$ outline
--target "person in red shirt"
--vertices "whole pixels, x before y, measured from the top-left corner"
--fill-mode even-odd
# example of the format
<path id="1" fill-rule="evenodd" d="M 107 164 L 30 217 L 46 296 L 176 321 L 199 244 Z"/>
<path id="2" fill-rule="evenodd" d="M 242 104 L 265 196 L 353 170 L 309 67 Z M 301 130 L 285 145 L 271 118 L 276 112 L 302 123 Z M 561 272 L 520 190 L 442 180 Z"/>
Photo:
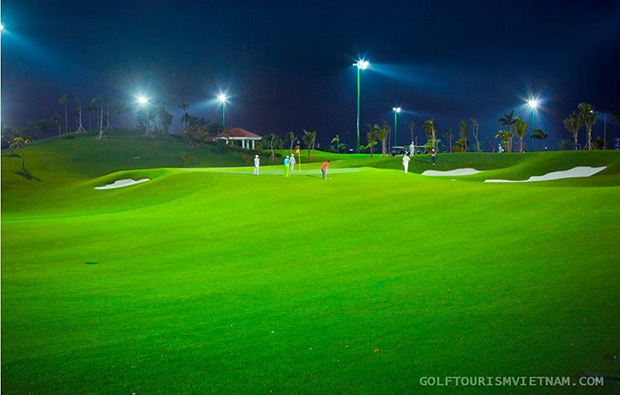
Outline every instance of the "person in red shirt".
<path id="1" fill-rule="evenodd" d="M 328 160 L 322 164 L 321 169 L 323 177 L 323 179 L 326 179 L 327 171 L 330 161 Z"/>

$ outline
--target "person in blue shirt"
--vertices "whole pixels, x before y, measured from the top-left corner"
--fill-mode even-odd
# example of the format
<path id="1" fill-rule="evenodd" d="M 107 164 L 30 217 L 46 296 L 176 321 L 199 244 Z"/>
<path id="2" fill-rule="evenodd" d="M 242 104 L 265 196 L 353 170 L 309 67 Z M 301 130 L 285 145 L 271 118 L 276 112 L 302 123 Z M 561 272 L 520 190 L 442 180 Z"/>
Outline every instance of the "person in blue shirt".
<path id="1" fill-rule="evenodd" d="M 290 160 L 288 156 L 286 156 L 284 160 L 285 172 L 285 177 L 289 177 L 290 165 Z"/>

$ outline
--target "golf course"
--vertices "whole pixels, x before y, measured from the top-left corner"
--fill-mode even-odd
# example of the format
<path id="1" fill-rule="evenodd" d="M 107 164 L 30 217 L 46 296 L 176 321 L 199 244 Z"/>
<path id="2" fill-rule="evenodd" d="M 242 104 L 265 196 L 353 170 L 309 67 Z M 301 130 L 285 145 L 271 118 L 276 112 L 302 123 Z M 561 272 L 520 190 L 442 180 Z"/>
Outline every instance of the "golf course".
<path id="1" fill-rule="evenodd" d="M 301 159 L 291 177 L 284 177 L 281 150 L 276 162 L 270 162 L 270 151 L 261 153 L 260 177 L 252 175 L 254 152 L 207 144 L 192 148 L 175 136 L 142 137 L 139 131 L 114 130 L 106 140 L 97 140 L 95 132 L 42 139 L 13 152 L 2 150 L 2 394 L 619 394 L 620 386 L 620 151 L 567 151 L 516 153 L 441 153 L 432 167 L 430 155 L 413 155 L 407 175 L 401 169 L 402 158 L 376 155 L 301 151 Z M 576 386 L 424 386 L 421 378 L 443 377 L 571 377 Z M 537 182 L 516 182 L 576 168 L 597 168 L 594 175 Z M 475 168 L 475 175 L 423 176 L 426 171 L 451 171 Z M 144 180 L 136 185 L 99 190 L 120 180 Z M 583 377 L 603 378 L 603 385 L 583 386 L 577 381 Z M 328 178 L 323 181 L 319 167 L 329 158 Z"/>

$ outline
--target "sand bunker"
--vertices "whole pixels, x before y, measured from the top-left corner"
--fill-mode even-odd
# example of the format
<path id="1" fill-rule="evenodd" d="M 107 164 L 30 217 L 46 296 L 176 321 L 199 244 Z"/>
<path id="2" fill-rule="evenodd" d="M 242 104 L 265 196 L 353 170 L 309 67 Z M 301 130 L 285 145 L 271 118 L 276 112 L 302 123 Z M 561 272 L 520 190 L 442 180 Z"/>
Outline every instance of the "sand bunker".
<path id="1" fill-rule="evenodd" d="M 483 172 L 472 168 L 461 168 L 463 169 L 458 169 L 446 171 L 427 170 L 420 174 L 422 175 L 427 176 L 459 176 L 477 174 Z"/>
<path id="2" fill-rule="evenodd" d="M 578 178 L 589 177 L 605 169 L 606 166 L 599 167 L 579 166 L 568 170 L 552 172 L 541 176 L 532 176 L 526 180 L 513 180 L 491 179 L 484 180 L 485 182 L 498 183 L 506 183 L 529 182 L 533 182 L 546 181 L 570 178 Z"/>
<path id="3" fill-rule="evenodd" d="M 112 189 L 124 187 L 133 185 L 145 182 L 151 180 L 148 178 L 143 178 L 138 180 L 128 179 L 124 179 L 115 181 L 114 183 L 103 186 L 95 187 L 94 189 L 102 190 L 107 189 Z"/>

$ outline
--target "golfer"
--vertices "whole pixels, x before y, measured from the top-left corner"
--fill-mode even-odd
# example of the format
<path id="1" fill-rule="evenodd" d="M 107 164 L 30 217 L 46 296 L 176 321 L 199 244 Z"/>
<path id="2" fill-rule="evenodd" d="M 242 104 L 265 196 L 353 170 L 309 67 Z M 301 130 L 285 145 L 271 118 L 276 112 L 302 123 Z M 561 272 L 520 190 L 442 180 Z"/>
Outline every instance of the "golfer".
<path id="1" fill-rule="evenodd" d="M 323 179 L 326 179 L 327 171 L 330 161 L 328 160 L 324 162 L 321 167 L 321 171 L 322 173 Z"/>
<path id="2" fill-rule="evenodd" d="M 289 177 L 289 175 L 290 165 L 289 167 L 290 160 L 288 156 L 286 156 L 284 160 L 285 172 L 285 174 L 284 172 L 285 177 Z"/>
<path id="3" fill-rule="evenodd" d="M 294 172 L 294 168 L 296 163 L 295 156 L 296 155 L 292 154 L 290 156 L 290 172 L 292 173 Z"/>
<path id="4" fill-rule="evenodd" d="M 431 160 L 432 158 L 432 164 L 433 166 L 437 164 L 436 163 L 437 154 L 434 148 L 432 150 Z"/>
<path id="5" fill-rule="evenodd" d="M 402 160 L 403 165 L 405 174 L 409 173 L 408 172 L 408 168 L 410 160 L 410 158 L 406 152 L 405 153 Z"/>
<path id="6" fill-rule="evenodd" d="M 254 162 L 254 175 L 258 176 L 259 175 L 260 161 L 259 155 L 255 155 Z"/>

